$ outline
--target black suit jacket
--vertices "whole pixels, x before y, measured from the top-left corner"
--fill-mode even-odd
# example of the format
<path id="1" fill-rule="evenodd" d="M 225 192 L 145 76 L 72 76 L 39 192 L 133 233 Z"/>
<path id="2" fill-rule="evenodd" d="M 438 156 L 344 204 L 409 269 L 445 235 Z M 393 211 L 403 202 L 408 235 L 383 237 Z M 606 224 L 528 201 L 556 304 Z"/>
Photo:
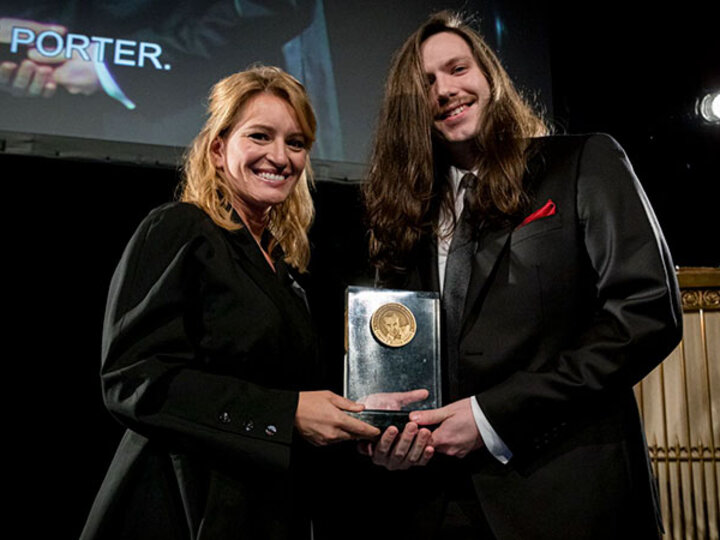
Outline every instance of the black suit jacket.
<path id="1" fill-rule="evenodd" d="M 112 279 L 104 326 L 101 375 L 106 406 L 128 428 L 93 507 L 81 538 L 285 538 L 304 526 L 292 514 L 297 510 L 292 496 L 294 461 L 300 441 L 293 442 L 293 426 L 299 388 L 308 388 L 314 377 L 316 354 L 315 338 L 302 291 L 294 282 L 280 259 L 274 274 L 246 228 L 232 233 L 217 227 L 204 212 L 189 204 L 173 203 L 150 212 L 131 240 Z"/>
<path id="2" fill-rule="evenodd" d="M 632 387 L 670 352 L 681 338 L 681 309 L 673 266 L 657 221 L 622 149 L 607 135 L 545 137 L 535 141 L 526 182 L 532 196 L 532 211 L 552 200 L 556 213 L 521 226 L 517 223 L 501 228 L 480 227 L 457 340 L 445 343 L 450 401 L 474 395 L 492 426 L 514 454 L 509 464 L 503 466 L 482 449 L 464 460 L 463 469 L 472 475 L 479 501 L 498 539 L 656 538 L 659 522 L 654 486 Z M 413 271 L 388 283 L 412 289 L 438 290 L 436 242 L 430 238 L 419 252 Z"/>

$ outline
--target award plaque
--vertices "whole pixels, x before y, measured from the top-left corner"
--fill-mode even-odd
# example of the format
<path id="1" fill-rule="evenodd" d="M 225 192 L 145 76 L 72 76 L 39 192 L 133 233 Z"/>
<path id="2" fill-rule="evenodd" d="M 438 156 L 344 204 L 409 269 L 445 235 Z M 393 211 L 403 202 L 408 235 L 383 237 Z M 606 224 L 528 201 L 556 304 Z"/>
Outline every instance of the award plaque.
<path id="1" fill-rule="evenodd" d="M 407 421 L 409 411 L 441 407 L 440 342 L 440 306 L 438 293 L 368 288 L 351 286 L 347 290 L 346 321 L 346 348 L 344 393 L 347 398 L 365 404 L 366 409 L 355 416 L 382 429 L 393 424 L 402 429 Z M 420 400 L 410 401 L 419 395 L 406 393 L 418 390 L 427 390 L 427 397 L 421 394 Z"/>

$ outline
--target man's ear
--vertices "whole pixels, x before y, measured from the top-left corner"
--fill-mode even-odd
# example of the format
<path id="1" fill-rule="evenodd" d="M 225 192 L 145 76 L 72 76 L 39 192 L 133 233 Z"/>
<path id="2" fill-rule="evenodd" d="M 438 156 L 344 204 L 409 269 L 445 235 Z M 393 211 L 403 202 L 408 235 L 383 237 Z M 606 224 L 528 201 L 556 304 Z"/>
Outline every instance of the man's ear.
<path id="1" fill-rule="evenodd" d="M 225 147 L 224 140 L 218 135 L 212 142 L 210 147 L 210 151 L 212 158 L 213 163 L 217 169 L 223 170 Z"/>

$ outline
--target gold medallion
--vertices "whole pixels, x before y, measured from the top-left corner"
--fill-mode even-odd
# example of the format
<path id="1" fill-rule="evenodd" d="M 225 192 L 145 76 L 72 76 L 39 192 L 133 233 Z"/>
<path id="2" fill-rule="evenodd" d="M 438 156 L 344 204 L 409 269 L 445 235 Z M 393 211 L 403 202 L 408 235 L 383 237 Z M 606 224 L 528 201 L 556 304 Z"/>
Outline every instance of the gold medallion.
<path id="1" fill-rule="evenodd" d="M 392 347 L 402 347 L 411 341 L 416 333 L 416 321 L 414 316 L 410 310 L 405 306 L 399 303 L 388 303 L 381 306 L 373 313 L 370 321 L 372 333 L 377 340 L 386 345 Z"/>

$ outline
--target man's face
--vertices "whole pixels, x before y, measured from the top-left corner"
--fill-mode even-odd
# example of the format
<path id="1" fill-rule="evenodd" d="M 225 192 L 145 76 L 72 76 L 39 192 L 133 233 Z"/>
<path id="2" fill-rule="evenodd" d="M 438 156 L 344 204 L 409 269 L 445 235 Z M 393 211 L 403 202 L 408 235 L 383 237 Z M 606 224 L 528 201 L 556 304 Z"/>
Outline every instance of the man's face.
<path id="1" fill-rule="evenodd" d="M 481 125 L 484 110 L 490 98 L 490 88 L 487 80 L 478 65 L 467 42 L 460 36 L 452 32 L 442 32 L 431 36 L 422 43 L 421 50 L 423 67 L 427 77 L 430 101 L 433 105 L 434 125 L 438 132 L 450 143 L 468 141 L 477 134 Z"/>
<path id="2" fill-rule="evenodd" d="M 399 318 L 393 315 L 384 317 L 384 322 L 387 334 L 393 337 L 399 336 Z"/>

